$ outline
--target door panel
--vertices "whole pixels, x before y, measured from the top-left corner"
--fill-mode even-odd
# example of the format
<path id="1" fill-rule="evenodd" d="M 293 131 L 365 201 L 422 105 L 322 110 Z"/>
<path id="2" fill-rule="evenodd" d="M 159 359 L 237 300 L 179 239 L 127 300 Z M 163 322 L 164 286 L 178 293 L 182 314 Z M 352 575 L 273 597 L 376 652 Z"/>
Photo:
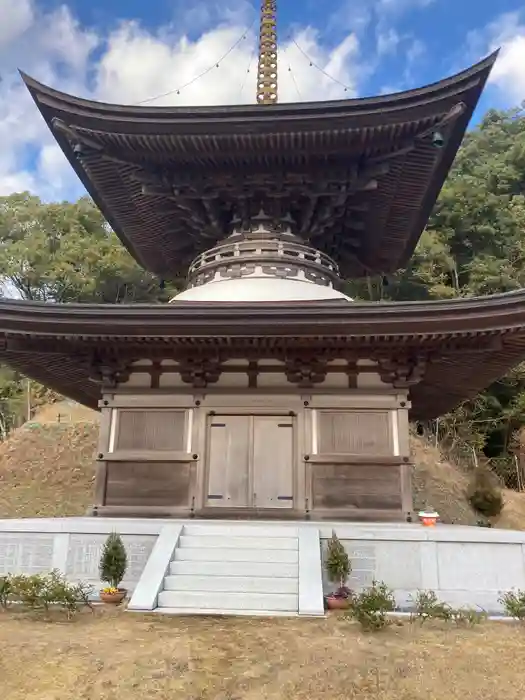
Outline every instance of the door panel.
<path id="1" fill-rule="evenodd" d="M 289 417 L 279 416 L 253 416 L 252 476 L 253 486 L 253 503 L 259 508 L 293 508 L 293 422 Z"/>
<path id="2" fill-rule="evenodd" d="M 210 507 L 246 507 L 250 505 L 251 491 L 249 481 L 249 441 L 251 422 L 251 416 L 228 416 L 212 416 L 208 425 L 208 490 L 206 496 L 206 505 Z"/>

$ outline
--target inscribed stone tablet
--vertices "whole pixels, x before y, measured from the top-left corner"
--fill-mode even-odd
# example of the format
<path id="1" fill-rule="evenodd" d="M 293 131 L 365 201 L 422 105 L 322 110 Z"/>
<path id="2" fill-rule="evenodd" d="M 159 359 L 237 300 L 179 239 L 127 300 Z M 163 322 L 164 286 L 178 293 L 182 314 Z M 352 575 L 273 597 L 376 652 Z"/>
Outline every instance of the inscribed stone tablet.
<path id="1" fill-rule="evenodd" d="M 23 533 L 5 532 L 0 534 L 0 575 L 9 573 L 30 575 L 50 571 L 52 567 L 53 547 L 54 536 L 38 533 Z"/>

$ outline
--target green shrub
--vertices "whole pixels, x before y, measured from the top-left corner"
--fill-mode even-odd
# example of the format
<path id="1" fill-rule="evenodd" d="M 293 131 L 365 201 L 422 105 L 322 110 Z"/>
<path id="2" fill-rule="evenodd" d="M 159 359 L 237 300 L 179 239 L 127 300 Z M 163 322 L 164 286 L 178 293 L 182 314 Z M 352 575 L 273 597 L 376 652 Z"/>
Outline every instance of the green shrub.
<path id="1" fill-rule="evenodd" d="M 47 578 L 45 574 L 37 574 L 33 575 L 21 575 L 13 576 L 11 580 L 11 599 L 31 609 L 42 609 L 47 610 L 49 606 L 48 597 L 48 592 L 46 589 Z"/>
<path id="2" fill-rule="evenodd" d="M 8 605 L 11 591 L 11 580 L 9 576 L 0 576 L 0 606 L 2 609 L 6 609 Z"/>
<path id="3" fill-rule="evenodd" d="M 45 577 L 45 595 L 48 605 L 58 605 L 65 609 L 69 617 L 79 609 L 83 605 L 93 608 L 89 600 L 89 596 L 92 591 L 92 586 L 83 582 L 72 584 L 68 583 L 58 571 L 53 571 Z"/>
<path id="4" fill-rule="evenodd" d="M 515 591 L 509 591 L 503 594 L 499 597 L 499 601 L 503 606 L 507 615 L 521 621 L 525 620 L 525 591 L 521 590 L 517 590 Z"/>
<path id="5" fill-rule="evenodd" d="M 476 471 L 467 491 L 467 498 L 473 510 L 484 518 L 495 518 L 500 515 L 504 505 L 501 489 L 497 485 L 494 477 L 487 469 L 479 468 Z"/>
<path id="6" fill-rule="evenodd" d="M 349 557 L 343 545 L 338 538 L 334 530 L 328 544 L 325 566 L 330 582 L 336 584 L 338 587 L 334 594 L 335 597 L 348 598 L 351 591 L 347 588 L 346 584 L 351 571 L 351 565 Z"/>
<path id="7" fill-rule="evenodd" d="M 365 631 L 378 631 L 386 627 L 391 623 L 387 614 L 395 609 L 395 599 L 392 591 L 383 583 L 379 583 L 374 581 L 371 587 L 365 589 L 355 596 L 352 600 L 348 614 L 358 622 Z"/>
<path id="8" fill-rule="evenodd" d="M 57 569 L 46 574 L 24 575 L 11 575 L 0 578 L 0 604 L 5 608 L 11 603 L 18 603 L 30 609 L 48 611 L 51 606 L 57 606 L 65 610 L 69 618 L 83 606 L 93 607 L 88 599 L 93 588 L 88 584 L 81 582 L 75 584 L 67 582 L 62 574 Z"/>
<path id="9" fill-rule="evenodd" d="M 459 608 L 452 610 L 452 620 L 459 626 L 473 626 L 481 623 L 487 620 L 488 616 L 486 612 L 482 610 L 478 610 L 471 608 Z"/>
<path id="10" fill-rule="evenodd" d="M 415 609 L 412 616 L 412 620 L 416 619 L 422 623 L 430 619 L 439 620 L 446 622 L 454 622 L 458 625 L 471 626 L 480 623 L 485 620 L 487 616 L 485 612 L 476 610 L 472 608 L 454 608 L 446 603 L 439 601 L 434 591 L 418 591 L 414 601 L 415 605 Z"/>
<path id="11" fill-rule="evenodd" d="M 415 610 L 413 615 L 419 622 L 423 623 L 429 619 L 437 619 L 449 622 L 452 618 L 452 608 L 447 604 L 439 601 L 434 591 L 418 591 L 414 601 L 415 605 Z"/>
<path id="12" fill-rule="evenodd" d="M 120 533 L 112 532 L 108 537 L 104 545 L 99 566 L 100 579 L 116 589 L 118 588 L 124 577 L 127 569 L 127 554 Z"/>

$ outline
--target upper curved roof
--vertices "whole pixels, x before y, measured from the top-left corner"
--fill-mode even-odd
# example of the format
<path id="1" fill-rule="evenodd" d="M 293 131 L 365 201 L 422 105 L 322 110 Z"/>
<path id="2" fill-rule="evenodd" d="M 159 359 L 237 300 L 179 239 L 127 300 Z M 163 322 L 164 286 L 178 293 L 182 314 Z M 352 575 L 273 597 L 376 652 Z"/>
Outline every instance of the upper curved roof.
<path id="1" fill-rule="evenodd" d="M 228 234 L 229 219 L 241 200 L 272 207 L 277 199 L 294 215 L 302 234 L 316 247 L 335 258 L 346 277 L 367 273 L 391 272 L 408 262 L 447 174 L 497 55 L 493 54 L 460 74 L 422 88 L 378 97 L 314 103 L 217 107 L 163 107 L 111 105 L 70 96 L 44 86 L 23 73 L 22 77 L 53 134 L 85 186 L 129 251 L 144 267 L 166 279 L 184 275 L 190 260 Z M 437 128 L 445 137 L 442 149 L 432 144 L 432 135 Z"/>
<path id="2" fill-rule="evenodd" d="M 431 418 L 449 411 L 462 401 L 473 396 L 525 358 L 525 291 L 482 298 L 429 302 L 363 304 L 337 300 L 282 303 L 234 303 L 174 302 L 169 305 L 136 304 L 120 305 L 49 304 L 0 300 L 0 359 L 25 374 L 82 403 L 96 408 L 100 395 L 100 388 L 89 380 L 92 354 L 101 351 L 145 360 L 149 355 L 173 357 L 178 352 L 198 351 L 221 352 L 283 354 L 308 349 L 320 352 L 336 349 L 345 355 L 367 357 L 377 352 L 386 357 L 421 357 L 428 362 L 422 381 L 411 388 L 412 414 L 415 419 Z"/>

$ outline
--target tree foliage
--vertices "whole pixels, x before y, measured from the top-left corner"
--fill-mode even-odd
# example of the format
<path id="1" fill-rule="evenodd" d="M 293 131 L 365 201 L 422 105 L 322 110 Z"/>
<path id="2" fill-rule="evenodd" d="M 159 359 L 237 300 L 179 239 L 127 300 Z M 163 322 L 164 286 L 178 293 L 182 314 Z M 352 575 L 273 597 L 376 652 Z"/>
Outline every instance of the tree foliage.
<path id="1" fill-rule="evenodd" d="M 35 301 L 68 303 L 72 302 L 101 303 L 162 302 L 168 300 L 175 292 L 174 286 L 159 284 L 159 280 L 138 265 L 110 229 L 99 211 L 87 196 L 74 203 L 44 203 L 37 197 L 26 192 L 0 197 L 0 295 Z M 24 377 L 4 365 L 0 370 L 0 438 L 4 439 L 11 429 L 28 417 L 28 405 L 34 409 L 38 404 L 55 401 L 59 396 L 33 381 L 29 386 Z"/>
<path id="2" fill-rule="evenodd" d="M 26 300 L 53 302 L 119 303 L 164 301 L 170 296 L 170 289 L 160 289 L 159 281 L 139 266 L 124 248 L 114 233 L 110 230 L 101 214 L 89 198 L 84 197 L 74 203 L 44 203 L 28 192 L 0 198 L 0 268 L 2 275 L 4 293 L 14 294 Z"/>

